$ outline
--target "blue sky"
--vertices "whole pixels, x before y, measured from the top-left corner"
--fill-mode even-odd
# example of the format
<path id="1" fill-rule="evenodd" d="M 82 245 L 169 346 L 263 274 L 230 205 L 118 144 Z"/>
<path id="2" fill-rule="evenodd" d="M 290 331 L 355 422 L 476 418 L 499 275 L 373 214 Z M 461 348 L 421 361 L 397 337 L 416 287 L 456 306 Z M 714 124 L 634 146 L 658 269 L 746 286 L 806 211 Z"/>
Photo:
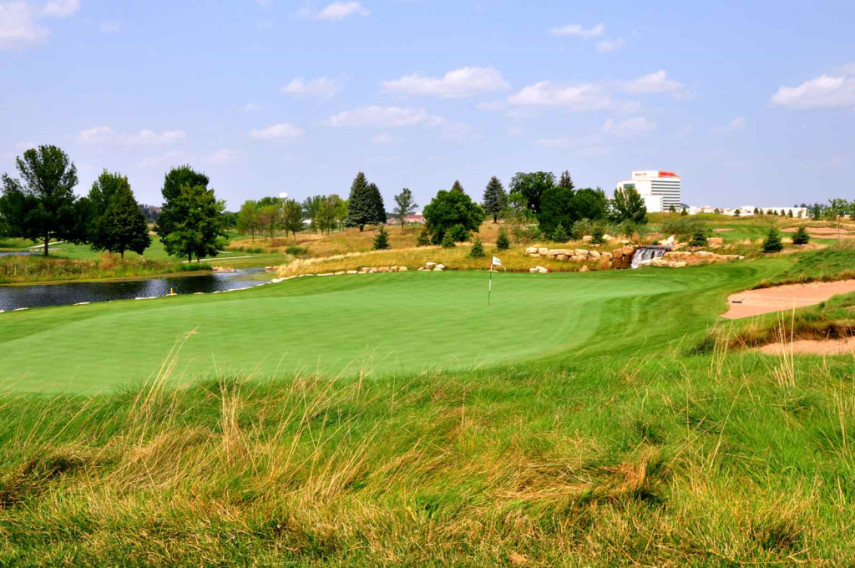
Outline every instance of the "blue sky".
<path id="1" fill-rule="evenodd" d="M 361 170 L 379 186 L 388 203 L 402 187 L 410 187 L 421 205 L 457 179 L 478 199 L 492 174 L 507 182 L 516 171 L 569 169 L 577 186 L 600 186 L 609 191 L 635 169 L 673 170 L 683 177 L 684 202 L 696 205 L 734 206 L 746 204 L 777 206 L 855 194 L 851 181 L 855 158 L 855 1 L 592 2 L 500 0 L 212 1 L 0 0 L 0 171 L 13 172 L 15 157 L 32 144 L 56 144 L 67 150 L 78 167 L 82 194 L 102 168 L 127 174 L 140 202 L 159 203 L 163 175 L 170 166 L 187 163 L 208 173 L 219 196 L 234 210 L 245 199 L 286 192 L 299 199 L 316 193 L 347 193 L 354 174 Z"/>

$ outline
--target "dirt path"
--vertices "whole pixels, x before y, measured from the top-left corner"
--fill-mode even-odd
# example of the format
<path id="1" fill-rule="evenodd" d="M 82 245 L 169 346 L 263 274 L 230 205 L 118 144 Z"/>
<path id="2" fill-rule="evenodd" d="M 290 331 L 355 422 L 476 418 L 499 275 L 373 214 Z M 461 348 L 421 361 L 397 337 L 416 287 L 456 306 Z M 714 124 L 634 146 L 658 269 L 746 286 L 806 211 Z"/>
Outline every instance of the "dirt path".
<path id="1" fill-rule="evenodd" d="M 784 353 L 831 355 L 841 355 L 850 354 L 855 355 L 855 337 L 849 337 L 849 338 L 837 340 L 796 340 L 791 344 L 775 343 L 764 345 L 756 350 L 768 355 L 780 355 Z"/>
<path id="2" fill-rule="evenodd" d="M 774 312 L 793 309 L 817 304 L 835 295 L 855 292 L 855 279 L 843 281 L 788 285 L 755 290 L 750 290 L 731 295 L 728 299 L 729 309 L 722 317 L 729 319 L 739 319 Z"/>

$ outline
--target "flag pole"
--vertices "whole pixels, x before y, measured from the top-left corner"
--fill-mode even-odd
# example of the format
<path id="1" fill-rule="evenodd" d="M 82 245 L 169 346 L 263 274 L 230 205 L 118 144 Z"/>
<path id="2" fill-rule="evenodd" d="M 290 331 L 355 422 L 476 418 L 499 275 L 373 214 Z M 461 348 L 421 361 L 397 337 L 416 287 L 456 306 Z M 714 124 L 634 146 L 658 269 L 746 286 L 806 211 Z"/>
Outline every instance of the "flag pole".
<path id="1" fill-rule="evenodd" d="M 488 289 L 488 307 L 490 304 L 490 299 L 492 286 L 492 282 L 493 264 L 491 260 L 490 271 L 490 273 Z"/>

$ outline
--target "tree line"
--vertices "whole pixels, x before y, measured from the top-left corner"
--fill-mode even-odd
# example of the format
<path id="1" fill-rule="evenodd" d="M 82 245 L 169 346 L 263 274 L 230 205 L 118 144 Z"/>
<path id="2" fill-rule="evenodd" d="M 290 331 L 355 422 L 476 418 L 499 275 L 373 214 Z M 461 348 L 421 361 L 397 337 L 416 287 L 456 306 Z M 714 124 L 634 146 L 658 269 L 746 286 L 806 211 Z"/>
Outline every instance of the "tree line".
<path id="1" fill-rule="evenodd" d="M 127 176 L 104 170 L 95 181 L 86 196 L 79 197 L 73 192 L 78 180 L 76 167 L 65 152 L 56 146 L 44 145 L 26 151 L 16 159 L 17 178 L 4 173 L 0 201 L 0 232 L 6 236 L 27 238 L 44 244 L 44 256 L 48 255 L 51 241 L 67 241 L 78 244 L 89 244 L 92 249 L 118 253 L 123 257 L 127 250 L 142 254 L 151 244 L 145 209 L 137 203 Z M 216 255 L 225 244 L 225 203 L 216 198 L 207 176 L 186 165 L 171 170 L 166 174 L 162 191 L 164 202 L 159 211 L 154 229 L 169 254 L 190 260 Z"/>

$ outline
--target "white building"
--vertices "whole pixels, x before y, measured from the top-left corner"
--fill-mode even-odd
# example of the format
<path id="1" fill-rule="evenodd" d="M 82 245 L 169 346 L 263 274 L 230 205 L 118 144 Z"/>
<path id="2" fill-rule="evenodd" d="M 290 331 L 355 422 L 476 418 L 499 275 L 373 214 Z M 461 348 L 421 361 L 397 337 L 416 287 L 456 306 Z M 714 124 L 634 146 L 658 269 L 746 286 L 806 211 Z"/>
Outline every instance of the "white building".
<path id="1" fill-rule="evenodd" d="M 622 181 L 617 184 L 617 189 L 632 187 L 641 195 L 649 212 L 657 212 L 668 211 L 672 206 L 678 211 L 682 209 L 681 180 L 677 173 L 656 170 L 652 171 L 632 171 L 632 179 Z"/>

